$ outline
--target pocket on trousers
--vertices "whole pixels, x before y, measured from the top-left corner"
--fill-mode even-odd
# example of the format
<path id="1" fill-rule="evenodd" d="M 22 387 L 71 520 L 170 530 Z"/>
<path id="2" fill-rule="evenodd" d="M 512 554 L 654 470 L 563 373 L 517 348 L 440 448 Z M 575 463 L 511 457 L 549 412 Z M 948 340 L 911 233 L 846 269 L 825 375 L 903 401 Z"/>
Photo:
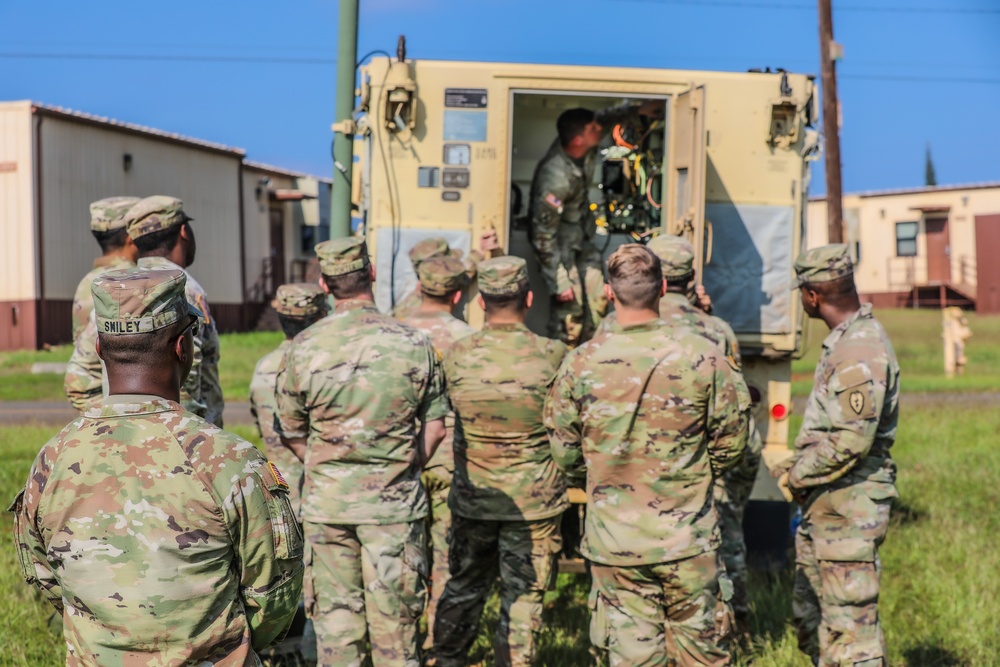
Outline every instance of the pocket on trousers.
<path id="1" fill-rule="evenodd" d="M 840 606 L 861 606 L 877 602 L 879 590 L 879 576 L 875 562 L 821 561 L 819 565 L 822 584 L 822 598 L 825 603 Z"/>

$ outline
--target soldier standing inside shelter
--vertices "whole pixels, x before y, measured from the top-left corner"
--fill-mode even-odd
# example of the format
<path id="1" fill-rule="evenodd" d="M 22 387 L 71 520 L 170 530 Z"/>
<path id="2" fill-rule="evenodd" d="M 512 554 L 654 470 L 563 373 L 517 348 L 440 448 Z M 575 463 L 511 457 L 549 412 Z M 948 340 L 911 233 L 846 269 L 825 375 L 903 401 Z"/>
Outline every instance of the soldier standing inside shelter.
<path id="1" fill-rule="evenodd" d="M 477 331 L 452 313 L 469 281 L 465 265 L 458 259 L 448 256 L 438 256 L 422 261 L 418 269 L 422 302 L 418 309 L 401 321 L 427 334 L 439 356 L 445 355 L 454 343 Z M 437 606 L 450 575 L 448 555 L 448 536 L 452 523 L 452 515 L 447 503 L 454 467 L 452 443 L 455 417 L 450 413 L 445 422 L 447 433 L 434 456 L 424 469 L 423 480 L 430 502 L 429 522 L 432 555 L 431 592 L 427 610 L 428 633 L 423 647 L 428 650 L 433 644 L 433 628 Z"/>
<path id="2" fill-rule="evenodd" d="M 596 150 L 605 132 L 617 123 L 643 115 L 663 114 L 663 101 L 649 101 L 638 107 L 623 106 L 596 112 L 581 108 L 565 110 L 556 121 L 558 136 L 536 168 L 532 180 L 529 203 L 529 237 L 538 259 L 542 275 L 552 300 L 548 335 L 563 341 L 572 347 L 589 339 L 606 313 L 608 303 L 603 291 L 604 279 L 600 254 L 591 241 L 596 231 L 588 191 L 594 171 Z"/>
<path id="3" fill-rule="evenodd" d="M 188 412 L 178 403 L 181 386 L 194 357 L 193 336 L 202 316 L 185 299 L 185 274 L 179 270 L 128 269 L 100 275 L 93 283 L 99 352 L 106 363 L 110 395 L 44 445 L 32 468 L 26 486 L 14 502 L 15 538 L 23 574 L 62 613 L 68 664 L 93 665 L 138 664 L 260 665 L 255 653 L 281 637 L 293 617 L 301 591 L 303 541 L 280 473 L 249 443 Z"/>
<path id="4" fill-rule="evenodd" d="M 888 530 L 891 500 L 896 496 L 896 467 L 889 454 L 898 428 L 899 366 L 886 332 L 871 313 L 871 304 L 860 304 L 854 281 L 853 266 L 846 244 L 833 244 L 803 252 L 794 264 L 804 311 L 812 318 L 822 319 L 831 330 L 823 343 L 794 456 L 771 472 L 784 478 L 790 491 L 803 507 L 803 519 L 796 534 L 796 573 L 793 608 L 800 648 L 822 667 L 880 667 L 888 662 L 878 614 L 879 583 L 881 567 L 878 552 Z"/>
<path id="5" fill-rule="evenodd" d="M 609 284 L 605 294 L 615 302 L 617 319 L 609 328 L 568 356 L 549 392 L 544 411 L 556 463 L 571 473 L 587 472 L 587 526 L 581 550 L 592 566 L 590 638 L 599 655 L 608 652 L 611 666 L 679 665 L 729 665 L 726 643 L 732 621 L 728 601 L 732 591 L 718 552 L 721 543 L 717 513 L 712 499 L 714 480 L 741 459 L 747 437 L 749 402 L 739 391 L 736 367 L 713 341 L 672 328 L 658 316 L 659 301 L 665 289 L 659 258 L 642 245 L 631 244 L 620 247 L 608 260 Z"/>
<path id="6" fill-rule="evenodd" d="M 124 215 L 139 199 L 138 197 L 108 197 L 90 204 L 91 224 L 91 231 L 102 251 L 102 256 L 95 260 L 92 270 L 87 273 L 79 283 L 74 296 L 72 309 L 73 317 L 72 334 L 75 342 L 88 323 L 93 307 L 93 301 L 91 293 L 91 283 L 97 276 L 110 271 L 134 266 L 138 255 L 134 244 L 127 233 Z"/>
<path id="7" fill-rule="evenodd" d="M 479 268 L 480 305 L 485 309 L 485 329 L 455 343 L 445 355 L 444 365 L 449 397 L 455 413 L 455 472 L 449 500 L 454 516 L 450 540 L 451 576 L 439 605 L 435 630 L 435 654 L 438 667 L 465 667 L 468 652 L 477 634 L 484 603 L 499 573 L 501 606 L 494 647 L 496 665 L 524 667 L 534 664 L 544 593 L 556 575 L 556 557 L 562 546 L 559 530 L 561 515 L 568 507 L 565 479 L 553 461 L 542 417 L 546 392 L 567 351 L 565 344 L 533 334 L 523 323 L 532 301 L 525 260 L 515 257 L 502 257 L 484 261 Z"/>
<path id="8" fill-rule="evenodd" d="M 326 295 L 318 285 L 313 283 L 294 283 L 279 286 L 271 306 L 277 311 L 280 326 L 285 336 L 279 347 L 266 355 L 258 361 L 251 380 L 249 394 L 250 408 L 263 441 L 266 455 L 277 464 L 289 483 L 289 496 L 297 518 L 299 515 L 300 496 L 303 477 L 303 464 L 294 453 L 282 444 L 275 428 L 275 394 L 277 375 L 286 351 L 296 335 L 328 314 Z"/>
<path id="9" fill-rule="evenodd" d="M 314 622 L 320 666 L 361 665 L 419 667 L 418 621 L 424 610 L 426 598 L 426 518 L 429 504 L 420 473 L 445 434 L 444 419 L 449 410 L 438 356 L 424 334 L 377 311 L 372 290 L 375 276 L 363 238 L 352 237 L 322 242 L 316 248 L 326 290 L 336 299 L 335 312 L 298 335 L 289 347 L 277 383 L 276 403 L 281 440 L 306 463 L 301 512 L 307 544 L 305 589 L 307 612 Z"/>
<path id="10" fill-rule="evenodd" d="M 446 239 L 439 237 L 433 237 L 418 242 L 409 250 L 408 255 L 414 272 L 418 277 L 418 285 L 404 297 L 392 310 L 392 315 L 398 319 L 402 320 L 418 310 L 422 303 L 419 279 L 419 268 L 422 262 L 435 257 L 448 256 L 451 251 Z"/>

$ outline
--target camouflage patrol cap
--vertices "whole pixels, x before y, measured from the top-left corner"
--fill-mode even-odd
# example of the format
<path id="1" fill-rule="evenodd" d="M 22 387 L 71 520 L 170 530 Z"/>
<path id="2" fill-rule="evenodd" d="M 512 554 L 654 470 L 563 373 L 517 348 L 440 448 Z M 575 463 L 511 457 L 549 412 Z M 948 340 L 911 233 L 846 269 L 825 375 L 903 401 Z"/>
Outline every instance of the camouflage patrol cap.
<path id="1" fill-rule="evenodd" d="M 140 201 L 139 197 L 118 196 L 101 199 L 90 204 L 91 226 L 92 231 L 101 232 L 115 231 L 126 227 L 126 220 L 125 215 L 134 205 Z"/>
<path id="2" fill-rule="evenodd" d="M 187 301 L 185 291 L 187 278 L 185 273 L 178 269 L 156 269 L 130 268 L 105 273 L 94 279 L 91 286 L 98 332 L 103 335 L 126 335 L 152 332 L 172 325 L 189 315 L 202 318 L 202 313 Z"/>
<path id="3" fill-rule="evenodd" d="M 692 245 L 682 237 L 666 234 L 653 238 L 646 246 L 661 260 L 661 265 L 663 277 L 669 280 L 683 278 L 692 274 L 694 270 L 694 250 Z"/>
<path id="4" fill-rule="evenodd" d="M 452 256 L 445 256 L 441 257 L 431 257 L 421 262 L 417 270 L 421 291 L 434 296 L 444 296 L 464 288 L 468 283 L 467 267 L 462 261 Z"/>
<path id="5" fill-rule="evenodd" d="M 854 269 L 847 244 L 830 244 L 801 252 L 794 264 L 794 268 L 797 279 L 795 288 L 808 283 L 820 283 L 835 280 L 853 273 Z"/>
<path id="6" fill-rule="evenodd" d="M 339 276 L 359 270 L 369 265 L 369 259 L 367 247 L 364 237 L 356 236 L 352 236 L 321 242 L 314 247 L 319 261 L 322 273 L 327 276 Z"/>
<path id="7" fill-rule="evenodd" d="M 515 294 L 527 287 L 528 283 L 527 265 L 524 259 L 514 256 L 503 256 L 484 261 L 478 266 L 480 292 L 485 295 L 506 295 Z"/>
<path id="8" fill-rule="evenodd" d="M 326 296 L 322 289 L 315 283 L 292 283 L 279 286 L 276 292 L 276 296 L 271 305 L 277 313 L 285 316 L 303 318 L 325 313 L 328 311 Z"/>
<path id="9" fill-rule="evenodd" d="M 193 219 L 183 211 L 183 202 L 175 197 L 155 195 L 141 199 L 124 215 L 127 226 L 129 236 L 134 239 L 153 233 L 171 228 Z"/>
<path id="10" fill-rule="evenodd" d="M 432 257 L 443 256 L 447 255 L 451 252 L 449 246 L 445 238 L 435 237 L 420 241 L 410 249 L 408 255 L 415 271 L 419 267 L 420 263 Z"/>

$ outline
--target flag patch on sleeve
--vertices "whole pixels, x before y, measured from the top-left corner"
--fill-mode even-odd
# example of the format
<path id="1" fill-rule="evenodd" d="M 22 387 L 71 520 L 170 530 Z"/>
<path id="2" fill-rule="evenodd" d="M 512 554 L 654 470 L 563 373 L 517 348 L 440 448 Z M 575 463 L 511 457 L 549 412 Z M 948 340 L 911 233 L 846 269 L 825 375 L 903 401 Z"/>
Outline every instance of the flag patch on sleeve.
<path id="1" fill-rule="evenodd" d="M 268 467 L 276 483 L 285 490 L 289 489 L 289 485 L 277 467 L 274 463 L 269 461 L 268 463 Z"/>

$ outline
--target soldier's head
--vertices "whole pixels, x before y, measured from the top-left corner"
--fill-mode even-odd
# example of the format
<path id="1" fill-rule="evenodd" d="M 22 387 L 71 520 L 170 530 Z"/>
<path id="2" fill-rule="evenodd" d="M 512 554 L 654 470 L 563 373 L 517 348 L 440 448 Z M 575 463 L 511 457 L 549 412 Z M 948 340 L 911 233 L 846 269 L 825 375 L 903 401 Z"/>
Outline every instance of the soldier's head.
<path id="1" fill-rule="evenodd" d="M 164 257 L 185 268 L 190 267 L 195 262 L 196 250 L 195 236 L 190 224 L 193 219 L 184 212 L 182 200 L 173 197 L 157 195 L 145 198 L 136 203 L 125 215 L 128 233 L 138 249 L 139 257 L 159 256 Z"/>
<path id="2" fill-rule="evenodd" d="M 185 295 L 186 275 L 180 270 L 130 268 L 103 274 L 93 281 L 91 288 L 95 306 L 95 315 L 98 332 L 97 352 L 106 365 L 111 393 L 147 393 L 177 400 L 181 386 L 191 368 L 194 357 L 193 339 L 203 315 L 188 302 Z"/>
<path id="3" fill-rule="evenodd" d="M 844 244 L 831 244 L 801 252 L 794 264 L 797 285 L 803 307 L 807 315 L 814 318 L 828 319 L 824 316 L 836 312 L 856 311 L 860 304 L 854 280 L 854 266 L 850 256 L 848 246 Z"/>
<path id="4" fill-rule="evenodd" d="M 278 315 L 280 325 L 287 339 L 293 338 L 305 329 L 328 314 L 328 307 L 326 294 L 319 285 L 311 283 L 292 283 L 279 286 L 275 297 L 272 301 L 272 306 Z"/>
<path id="5" fill-rule="evenodd" d="M 363 237 L 352 236 L 323 242 L 316 245 L 315 249 L 322 273 L 320 287 L 339 300 L 358 298 L 373 299 L 372 287 L 375 279 L 375 272 L 369 257 L 366 243 Z"/>
<path id="6" fill-rule="evenodd" d="M 434 237 L 419 241 L 408 251 L 408 256 L 415 272 L 417 272 L 421 263 L 426 260 L 435 257 L 447 256 L 451 251 L 446 239 L 439 237 Z"/>
<path id="7" fill-rule="evenodd" d="M 105 256 L 117 255 L 134 262 L 137 258 L 138 251 L 127 233 L 125 215 L 132 206 L 140 200 L 136 197 L 126 197 L 122 196 L 102 199 L 90 204 L 91 225 L 91 231 Z"/>
<path id="8" fill-rule="evenodd" d="M 603 135 L 603 130 L 597 122 L 595 113 L 591 110 L 583 108 L 572 108 L 561 113 L 557 120 L 557 130 L 560 143 L 564 150 L 574 155 L 582 154 L 599 145 Z"/>
<path id="9" fill-rule="evenodd" d="M 631 243 L 619 247 L 607 260 L 608 282 L 605 286 L 605 294 L 610 301 L 614 301 L 616 309 L 637 311 L 642 310 L 657 310 L 660 297 L 665 293 L 665 285 L 660 259 L 648 248 L 640 244 Z"/>
<path id="10" fill-rule="evenodd" d="M 533 301 L 533 294 L 530 290 L 526 262 L 522 258 L 513 256 L 503 256 L 484 261 L 478 266 L 479 303 L 485 312 L 487 322 L 523 322 Z"/>
<path id="11" fill-rule="evenodd" d="M 421 262 L 417 271 L 420 289 L 423 302 L 449 308 L 457 304 L 461 299 L 463 289 L 468 285 L 469 279 L 466 266 L 461 260 L 453 256 L 440 256 L 427 259 Z"/>
<path id="12" fill-rule="evenodd" d="M 668 291 L 687 294 L 692 288 L 695 279 L 693 246 L 684 238 L 668 234 L 663 234 L 653 238 L 646 247 L 660 259 L 663 277 L 666 281 Z"/>

